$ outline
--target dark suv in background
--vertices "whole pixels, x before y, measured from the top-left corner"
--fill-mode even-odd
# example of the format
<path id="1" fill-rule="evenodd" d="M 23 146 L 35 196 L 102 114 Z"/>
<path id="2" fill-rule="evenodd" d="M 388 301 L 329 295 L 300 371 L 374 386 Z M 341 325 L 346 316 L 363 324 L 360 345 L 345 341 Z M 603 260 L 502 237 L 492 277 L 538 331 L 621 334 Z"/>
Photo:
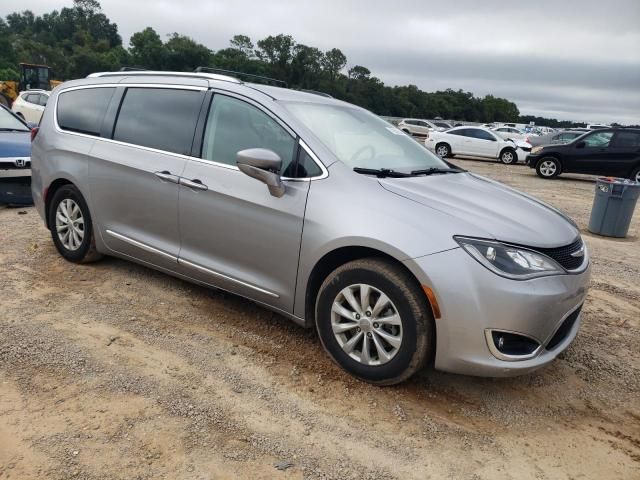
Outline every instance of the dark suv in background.
<path id="1" fill-rule="evenodd" d="M 640 129 L 634 128 L 606 128 L 587 133 L 566 144 L 548 145 L 534 147 L 526 160 L 530 168 L 534 168 L 539 176 L 543 178 L 554 178 L 563 173 L 577 173 L 603 175 L 630 178 L 640 182 Z"/>

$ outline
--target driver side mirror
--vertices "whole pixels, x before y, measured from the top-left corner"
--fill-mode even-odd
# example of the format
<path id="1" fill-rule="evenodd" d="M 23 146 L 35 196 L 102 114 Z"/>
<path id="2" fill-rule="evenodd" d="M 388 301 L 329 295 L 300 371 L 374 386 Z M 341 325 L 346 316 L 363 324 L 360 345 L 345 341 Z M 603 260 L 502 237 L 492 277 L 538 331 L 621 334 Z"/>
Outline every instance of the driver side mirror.
<path id="1" fill-rule="evenodd" d="M 277 197 L 282 197 L 285 192 L 285 187 L 281 179 L 280 172 L 282 164 L 281 158 L 277 154 L 271 150 L 259 148 L 253 148 L 240 151 L 236 154 L 238 168 L 245 174 L 266 184 L 271 195 Z"/>
<path id="2" fill-rule="evenodd" d="M 586 145 L 587 144 L 583 141 L 579 141 L 575 146 L 575 148 L 580 149 L 584 148 Z"/>

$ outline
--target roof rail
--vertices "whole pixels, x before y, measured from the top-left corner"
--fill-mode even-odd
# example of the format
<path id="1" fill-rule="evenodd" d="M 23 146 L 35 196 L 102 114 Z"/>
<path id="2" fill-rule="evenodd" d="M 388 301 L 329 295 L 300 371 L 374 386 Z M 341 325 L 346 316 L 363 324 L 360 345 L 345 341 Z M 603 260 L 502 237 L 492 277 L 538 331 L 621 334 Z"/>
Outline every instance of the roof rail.
<path id="1" fill-rule="evenodd" d="M 109 72 L 98 72 L 87 75 L 87 78 L 107 77 L 118 76 L 164 76 L 190 78 L 195 78 L 212 80 L 225 81 L 239 84 L 244 82 L 236 78 L 225 75 L 219 75 L 210 73 L 188 72 L 158 71 L 130 69 L 132 70 Z"/>
<path id="2" fill-rule="evenodd" d="M 300 91 L 307 93 L 313 94 L 324 97 L 329 98 L 334 98 L 334 97 L 327 93 L 319 91 L 306 89 L 301 89 Z"/>
<path id="3" fill-rule="evenodd" d="M 246 77 L 248 81 L 260 81 L 270 83 L 276 86 L 288 88 L 287 84 L 286 82 L 269 77 L 265 76 L 240 72 L 212 67 L 204 67 L 200 66 L 193 71 L 196 73 L 206 72 L 214 74 L 218 74 L 227 75 L 240 78 Z"/>

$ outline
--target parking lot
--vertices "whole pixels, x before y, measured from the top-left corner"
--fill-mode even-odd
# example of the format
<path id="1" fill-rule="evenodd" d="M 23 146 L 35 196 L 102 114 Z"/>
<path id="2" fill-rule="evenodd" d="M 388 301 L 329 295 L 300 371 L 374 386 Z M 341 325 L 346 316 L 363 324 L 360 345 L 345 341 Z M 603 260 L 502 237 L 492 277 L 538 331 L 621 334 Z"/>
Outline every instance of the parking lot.
<path id="1" fill-rule="evenodd" d="M 60 258 L 34 208 L 0 208 L 0 479 L 50 478 L 168 478 L 202 479 L 233 478 L 412 478 L 527 479 L 640 478 L 640 214 L 637 210 L 627 239 L 597 238 L 586 231 L 594 189 L 593 177 L 565 175 L 554 181 L 541 180 L 529 167 L 456 159 L 452 162 L 538 197 L 567 212 L 579 224 L 593 259 L 593 277 L 578 338 L 556 362 L 536 373 L 512 379 L 486 379 L 452 375 L 427 370 L 400 386 L 380 388 L 364 384 L 344 373 L 327 358 L 315 335 L 252 303 L 218 291 L 208 290 L 112 257 L 91 265 L 73 265 Z"/>

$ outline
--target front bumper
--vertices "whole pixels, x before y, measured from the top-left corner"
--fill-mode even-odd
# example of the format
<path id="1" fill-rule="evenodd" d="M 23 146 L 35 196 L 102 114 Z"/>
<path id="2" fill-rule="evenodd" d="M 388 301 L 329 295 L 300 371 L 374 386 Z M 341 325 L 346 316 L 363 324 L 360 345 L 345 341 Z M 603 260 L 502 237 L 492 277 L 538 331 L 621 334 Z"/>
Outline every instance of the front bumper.
<path id="1" fill-rule="evenodd" d="M 531 168 L 535 168 L 539 159 L 542 158 L 538 155 L 529 154 L 526 156 L 525 163 Z"/>
<path id="2" fill-rule="evenodd" d="M 529 155 L 529 151 L 524 150 L 522 147 L 518 147 L 516 150 L 519 163 L 520 162 L 525 162 L 528 155 Z"/>
<path id="3" fill-rule="evenodd" d="M 497 377 L 524 374 L 540 368 L 555 359 L 575 338 L 581 322 L 580 312 L 569 329 L 559 330 L 565 319 L 580 308 L 586 296 L 590 275 L 590 266 L 580 273 L 551 276 L 521 281 L 507 279 L 490 272 L 460 248 L 428 256 L 405 261 L 405 265 L 414 273 L 422 284 L 430 287 L 435 293 L 442 316 L 436 320 L 437 346 L 435 360 L 435 369 L 468 375 Z M 533 357 L 524 360 L 503 360 L 491 353 L 486 332 L 490 330 L 506 331 L 531 337 L 542 345 Z M 562 337 L 553 337 L 560 330 Z"/>

